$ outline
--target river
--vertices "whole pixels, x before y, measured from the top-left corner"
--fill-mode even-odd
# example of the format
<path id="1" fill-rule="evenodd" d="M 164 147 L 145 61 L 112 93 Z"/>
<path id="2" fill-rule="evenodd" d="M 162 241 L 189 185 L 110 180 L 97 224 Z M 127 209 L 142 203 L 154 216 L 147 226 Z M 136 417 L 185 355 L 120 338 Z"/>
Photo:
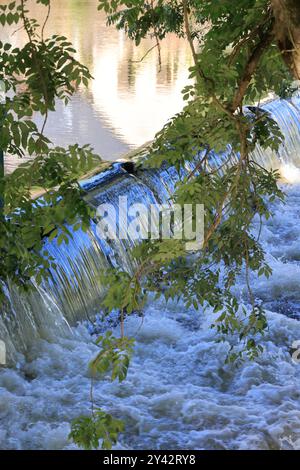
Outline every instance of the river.
<path id="1" fill-rule="evenodd" d="M 157 50 L 150 52 L 142 62 L 138 62 L 155 43 L 149 39 L 143 41 L 138 48 L 121 32 L 112 27 L 107 27 L 104 13 L 97 11 L 98 0 L 51 0 L 51 13 L 45 31 L 45 36 L 56 34 L 64 35 L 72 42 L 77 52 L 76 58 L 89 68 L 93 78 L 88 88 L 80 87 L 67 107 L 58 102 L 56 112 L 50 114 L 45 133 L 55 144 L 64 146 L 75 143 L 83 144 L 90 143 L 102 158 L 112 160 L 152 139 L 156 132 L 160 130 L 167 120 L 182 109 L 183 103 L 181 91 L 188 81 L 188 67 L 191 63 L 191 54 L 185 41 L 170 35 L 161 43 L 161 52 L 162 66 L 160 71 Z M 12 26 L 1 34 L 0 39 L 21 47 L 27 39 L 23 29 L 19 30 Z M 28 0 L 28 6 L 31 16 L 37 18 L 42 25 L 47 10 L 33 0 Z M 6 171 L 10 171 L 19 163 L 15 158 L 6 157 Z M 41 126 L 41 119 L 35 115 L 36 122 Z"/>
<path id="2" fill-rule="evenodd" d="M 276 216 L 265 225 L 261 236 L 273 273 L 269 280 L 253 280 L 254 294 L 269 305 L 268 318 L 270 328 L 262 342 L 266 350 L 256 362 L 245 362 L 239 367 L 223 364 L 231 343 L 216 343 L 217 335 L 209 326 L 213 318 L 212 313 L 184 309 L 181 305 L 157 303 L 147 306 L 144 320 L 134 316 L 125 320 L 125 333 L 136 337 L 137 345 L 127 380 L 121 384 L 101 381 L 95 383 L 95 401 L 126 421 L 126 433 L 120 437 L 117 448 L 122 449 L 300 449 L 300 364 L 293 363 L 290 351 L 293 342 L 300 339 L 300 321 L 287 315 L 299 315 L 300 253 L 300 226 L 294 222 L 299 219 L 300 189 L 298 185 L 284 187 L 288 194 L 286 206 L 281 204 L 274 209 Z M 85 328 L 81 323 L 66 336 L 54 336 L 36 341 L 26 360 L 21 355 L 18 369 L 3 370 L 0 374 L 0 449 L 71 449 L 76 447 L 68 441 L 69 421 L 80 413 L 88 413 L 90 385 L 86 365 L 97 350 Z M 242 299 L 247 289 L 242 280 L 237 287 Z"/>
<path id="3" fill-rule="evenodd" d="M 136 338 L 135 352 L 127 380 L 121 384 L 103 380 L 96 381 L 94 393 L 95 402 L 126 422 L 126 433 L 121 435 L 116 448 L 125 449 L 300 449 L 300 362 L 292 357 L 293 345 L 300 340 L 300 248 L 299 123 L 300 109 L 298 102 L 275 102 L 270 105 L 283 129 L 287 144 L 277 162 L 287 180 L 283 186 L 287 195 L 286 204 L 275 204 L 272 209 L 275 215 L 264 224 L 260 238 L 273 273 L 269 279 L 252 277 L 251 284 L 256 299 L 265 304 L 270 328 L 262 340 L 264 351 L 256 361 L 246 361 L 241 365 L 225 364 L 226 355 L 235 337 L 219 343 L 216 331 L 210 328 L 214 315 L 209 311 L 186 309 L 179 303 L 150 302 L 145 309 L 143 321 L 139 316 L 129 316 L 125 322 L 125 333 Z M 19 339 L 30 345 L 27 354 L 17 353 L 16 367 L 0 369 L 0 449 L 72 449 L 76 447 L 68 439 L 71 419 L 90 410 L 90 382 L 87 365 L 97 350 L 84 322 L 90 312 L 98 307 L 99 286 L 96 279 L 106 255 L 118 255 L 124 265 L 128 254 L 124 247 L 99 247 L 91 229 L 90 235 L 76 232 L 70 245 L 50 246 L 60 267 L 48 293 L 40 290 L 35 298 L 23 299 L 11 290 L 8 294 L 11 309 L 1 331 L 20 345 Z M 148 141 L 167 119 L 182 106 L 180 89 L 187 79 L 186 67 L 190 60 L 185 44 L 172 38 L 165 42 L 163 52 L 166 64 L 159 75 L 155 54 L 149 55 L 144 63 L 132 65 L 127 59 L 137 60 L 140 53 L 119 33 L 104 28 L 104 19 L 95 12 L 95 1 L 55 1 L 49 30 L 68 33 L 78 50 L 79 57 L 91 67 L 95 80 L 87 91 L 80 89 L 66 110 L 61 109 L 49 119 L 48 132 L 58 144 L 69 142 L 73 139 L 91 142 L 105 158 L 116 158 L 124 151 Z M 150 200 L 155 192 L 163 197 L 173 184 L 172 175 L 165 172 L 158 175 L 146 175 L 143 180 L 125 175 L 114 185 L 96 188 L 92 195 L 95 201 L 105 196 L 112 201 L 120 194 L 128 194 L 133 201 Z M 235 288 L 240 304 L 248 308 L 245 281 L 242 276 Z M 257 158 L 266 165 L 275 161 L 266 154 L 258 151 Z M 13 36 L 16 42 L 22 40 L 22 31 Z M 259 219 L 252 230 L 259 231 Z M 152 45 L 147 42 L 144 51 Z"/>

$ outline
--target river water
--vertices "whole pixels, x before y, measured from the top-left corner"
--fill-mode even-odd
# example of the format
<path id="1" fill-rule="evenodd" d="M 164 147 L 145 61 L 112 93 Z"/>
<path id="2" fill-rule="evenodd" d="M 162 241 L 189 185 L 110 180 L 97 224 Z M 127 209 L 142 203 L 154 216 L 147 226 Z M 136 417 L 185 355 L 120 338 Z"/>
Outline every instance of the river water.
<path id="1" fill-rule="evenodd" d="M 264 302 L 268 311 L 269 329 L 262 341 L 265 349 L 257 361 L 237 365 L 225 365 L 224 361 L 233 338 L 217 343 L 218 335 L 210 327 L 213 317 L 212 313 L 185 309 L 181 304 L 150 303 L 145 310 L 144 319 L 133 316 L 126 319 L 125 334 L 137 338 L 135 353 L 126 382 L 119 384 L 103 380 L 95 383 L 95 401 L 126 422 L 126 433 L 121 436 L 116 447 L 122 449 L 300 449 L 300 364 L 292 359 L 293 342 L 300 340 L 300 242 L 300 198 L 298 116 L 295 110 L 294 121 L 289 121 L 282 112 L 290 152 L 283 166 L 283 173 L 292 184 L 285 184 L 287 203 L 273 206 L 274 216 L 262 227 L 261 240 L 267 254 L 267 260 L 274 270 L 270 280 L 253 278 L 252 286 L 256 298 Z M 156 55 L 149 55 L 145 63 L 130 65 L 129 58 L 137 59 L 140 53 L 119 33 L 104 28 L 104 18 L 95 12 L 96 1 L 55 1 L 49 30 L 69 35 L 77 47 L 81 60 L 91 67 L 96 80 L 87 91 L 79 90 L 70 107 L 50 117 L 48 131 L 57 143 L 71 142 L 74 137 L 82 143 L 91 142 L 105 158 L 116 158 L 122 152 L 152 138 L 164 121 L 182 106 L 180 90 L 186 79 L 186 65 L 190 60 L 185 44 L 170 37 L 163 49 L 167 66 L 158 74 Z M 71 449 L 75 447 L 68 439 L 71 419 L 89 411 L 90 380 L 86 366 L 97 350 L 84 323 L 66 328 L 56 328 L 64 316 L 52 300 L 43 311 L 43 335 L 33 341 L 26 357 L 19 353 L 17 367 L 0 370 L 0 449 Z M 96 278 L 97 267 L 86 254 L 90 242 L 82 235 L 81 244 L 65 250 L 73 256 L 73 250 L 85 262 L 84 267 L 94 267 L 84 281 L 80 277 L 83 293 L 77 289 L 73 296 L 84 297 L 85 286 Z M 236 288 L 241 304 L 247 306 L 245 281 L 241 278 Z M 16 42 L 23 40 L 20 31 L 13 36 Z M 79 299 L 64 297 L 78 306 Z M 293 111 L 297 108 L 289 103 L 288 108 Z M 68 255 L 62 260 L 68 265 Z"/>
<path id="2" fill-rule="evenodd" d="M 138 48 L 120 32 L 113 27 L 107 27 L 105 15 L 97 10 L 98 0 L 51 0 L 51 13 L 44 35 L 60 34 L 66 36 L 73 44 L 77 52 L 77 57 L 84 65 L 88 66 L 94 79 L 90 84 L 88 89 L 80 88 L 68 106 L 57 103 L 57 111 L 50 114 L 45 133 L 58 145 L 65 146 L 76 142 L 80 144 L 90 143 L 98 154 L 105 159 L 114 160 L 126 152 L 139 146 L 152 139 L 170 117 L 182 109 L 183 103 L 181 92 L 188 79 L 188 67 L 191 63 L 191 56 L 186 42 L 171 35 L 161 44 L 162 66 L 159 70 L 158 57 L 155 48 L 142 62 L 138 62 L 155 43 L 150 39 L 142 42 Z M 3 31 L 0 38 L 20 47 L 27 39 L 24 30 L 15 31 L 15 26 Z M 29 0 L 28 5 L 31 13 L 42 25 L 45 15 L 46 9 L 36 4 L 35 0 Z M 16 159 L 6 158 L 6 170 L 12 170 L 17 164 Z M 35 120 L 41 125 L 40 119 L 36 115 Z"/>
<path id="3" fill-rule="evenodd" d="M 291 356 L 292 343 L 300 339 L 300 322 L 295 317 L 299 316 L 300 252 L 300 227 L 294 222 L 300 218 L 300 185 L 285 186 L 288 203 L 274 207 L 274 217 L 265 226 L 261 236 L 273 274 L 269 280 L 252 280 L 255 296 L 264 300 L 268 308 L 269 330 L 262 342 L 266 351 L 254 362 L 246 362 L 240 367 L 223 364 L 229 348 L 229 342 L 216 343 L 217 335 L 210 327 L 213 314 L 184 309 L 181 305 L 158 303 L 148 305 L 143 322 L 139 317 L 126 318 L 125 326 L 126 334 L 135 336 L 137 340 L 136 349 L 127 380 L 121 384 L 101 381 L 95 383 L 95 401 L 126 421 L 126 434 L 121 436 L 117 448 L 128 449 L 300 449 L 300 364 L 294 363 Z M 0 423 L 0 449 L 70 449 L 75 447 L 67 440 L 70 419 L 89 410 L 89 396 L 90 382 L 87 372 L 87 364 L 97 350 L 84 326 L 80 325 L 65 335 L 36 341 L 26 361 L 20 356 L 19 369 L 2 371 L 0 375 Z M 242 279 L 237 287 L 242 305 L 246 289 Z"/>

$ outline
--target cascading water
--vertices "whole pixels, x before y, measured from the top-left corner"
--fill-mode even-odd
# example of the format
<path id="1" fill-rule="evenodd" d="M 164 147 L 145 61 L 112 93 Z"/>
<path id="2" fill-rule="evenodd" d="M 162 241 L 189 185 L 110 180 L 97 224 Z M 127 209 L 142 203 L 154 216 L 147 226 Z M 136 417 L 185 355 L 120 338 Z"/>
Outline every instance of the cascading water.
<path id="1" fill-rule="evenodd" d="M 0 321 L 0 339 L 6 342 L 9 359 L 13 357 L 15 351 L 24 351 L 41 332 L 42 328 L 45 335 L 45 319 L 49 317 L 49 310 L 56 317 L 54 324 L 75 323 L 80 320 L 93 317 L 99 310 L 99 305 L 103 292 L 99 276 L 105 267 L 118 265 L 129 271 L 133 268 L 130 250 L 136 242 L 131 239 L 106 241 L 97 237 L 96 224 L 91 220 L 91 228 L 85 233 L 81 231 L 73 232 L 73 237 L 68 244 L 62 243 L 59 247 L 55 241 L 45 243 L 45 248 L 55 259 L 58 269 L 52 270 L 50 280 L 41 287 L 36 287 L 35 291 L 29 295 L 22 295 L 13 288 L 7 289 L 7 300 Z M 119 196 L 127 196 L 128 205 L 139 202 L 155 205 L 169 203 L 179 177 L 176 169 L 163 167 L 159 170 L 138 170 L 134 175 L 130 174 L 119 164 L 115 164 L 112 168 L 81 183 L 86 193 L 86 200 L 95 207 L 106 202 L 117 208 Z M 273 100 L 264 105 L 279 124 L 285 137 L 285 141 L 278 154 L 257 147 L 253 157 L 262 165 L 296 173 L 299 165 L 300 133 L 300 97 L 289 100 Z M 122 229 L 123 223 L 119 220 L 119 228 Z M 216 166 L 220 160 L 216 154 Z"/>
<path id="2" fill-rule="evenodd" d="M 270 309 L 268 313 L 269 329 L 263 340 L 265 351 L 257 361 L 243 364 L 240 368 L 224 364 L 224 358 L 230 346 L 228 342 L 216 343 L 217 332 L 209 328 L 213 315 L 209 312 L 204 316 L 193 310 L 185 311 L 180 305 L 159 303 L 147 306 L 142 326 L 140 317 L 130 316 L 125 321 L 126 334 L 137 337 L 137 346 L 127 380 L 123 384 L 100 382 L 95 389 L 95 402 L 126 421 L 127 431 L 120 439 L 117 448 L 170 449 L 283 449 L 300 448 L 300 401 L 299 388 L 300 364 L 292 362 L 291 347 L 300 338 L 300 300 L 299 294 L 300 272 L 300 229 L 295 221 L 299 218 L 300 188 L 298 184 L 284 187 L 287 194 L 286 205 L 273 206 L 274 217 L 263 226 L 261 240 L 274 274 L 268 279 L 253 279 L 253 293 Z M 103 291 L 98 275 L 107 266 L 121 265 L 130 271 L 133 267 L 129 251 L 136 240 L 113 240 L 109 243 L 98 238 L 95 224 L 92 220 L 90 230 L 85 233 L 77 230 L 68 245 L 46 242 L 46 248 L 56 260 L 58 270 L 52 272 L 50 280 L 27 295 L 21 294 L 12 286 L 6 286 L 6 300 L 0 318 L 0 339 L 4 340 L 11 360 L 18 364 L 17 368 L 0 370 L 0 424 L 0 449 L 62 449 L 75 448 L 68 439 L 69 423 L 72 418 L 89 410 L 89 378 L 86 372 L 87 363 L 97 349 L 83 324 L 75 325 L 78 321 L 95 317 Z M 82 182 L 87 201 L 96 207 L 101 203 L 110 203 L 116 208 L 119 196 L 127 196 L 129 204 L 140 202 L 151 204 L 168 203 L 178 179 L 175 169 L 141 170 L 129 175 L 120 165 L 114 165 L 111 170 Z M 300 98 L 287 101 L 274 100 L 265 105 L 279 123 L 286 140 L 278 155 L 256 148 L 254 158 L 263 165 L 280 169 L 284 176 L 293 176 L 299 171 L 300 135 Z M 241 280 L 236 288 L 242 302 L 246 289 Z M 221 159 L 216 155 L 216 166 Z"/>
<path id="3" fill-rule="evenodd" d="M 253 158 L 260 164 L 266 168 L 278 169 L 281 173 L 285 177 L 287 168 L 293 169 L 296 173 L 300 163 L 299 146 L 300 101 L 299 95 L 298 96 L 289 100 L 271 100 L 262 106 L 264 110 L 267 110 L 279 125 L 285 140 L 283 145 L 281 145 L 278 153 L 270 149 L 264 150 L 258 145 L 253 153 Z"/>

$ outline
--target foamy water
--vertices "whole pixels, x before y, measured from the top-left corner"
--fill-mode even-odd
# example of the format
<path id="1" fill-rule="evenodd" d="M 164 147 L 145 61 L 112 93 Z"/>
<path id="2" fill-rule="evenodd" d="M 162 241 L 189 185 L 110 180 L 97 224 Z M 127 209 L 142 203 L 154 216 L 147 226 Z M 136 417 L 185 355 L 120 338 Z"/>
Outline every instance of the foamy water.
<path id="1" fill-rule="evenodd" d="M 143 323 L 139 317 L 126 318 L 126 334 L 137 337 L 136 349 L 127 380 L 120 384 L 101 381 L 95 384 L 95 402 L 126 421 L 127 432 L 119 438 L 118 449 L 300 449 L 300 365 L 292 362 L 291 349 L 294 340 L 300 340 L 300 323 L 295 317 L 300 317 L 300 247 L 299 238 L 300 186 L 285 187 L 288 194 L 286 205 L 276 204 L 274 218 L 265 225 L 261 235 L 273 273 L 271 279 L 253 279 L 254 294 L 266 303 L 268 308 L 269 330 L 263 340 L 265 351 L 256 362 L 247 362 L 239 367 L 223 364 L 229 348 L 229 343 L 216 343 L 216 332 L 209 327 L 213 317 L 193 310 L 186 311 L 181 305 L 157 303 L 147 306 Z M 97 350 L 84 326 L 80 325 L 68 336 L 49 341 L 40 340 L 33 347 L 28 358 L 20 362 L 18 370 L 1 370 L 0 375 L 0 449 L 71 449 L 75 446 L 68 441 L 69 423 L 74 416 L 88 412 L 90 384 L 87 368 L 88 362 Z M 238 288 L 242 301 L 246 293 L 242 279 Z"/>

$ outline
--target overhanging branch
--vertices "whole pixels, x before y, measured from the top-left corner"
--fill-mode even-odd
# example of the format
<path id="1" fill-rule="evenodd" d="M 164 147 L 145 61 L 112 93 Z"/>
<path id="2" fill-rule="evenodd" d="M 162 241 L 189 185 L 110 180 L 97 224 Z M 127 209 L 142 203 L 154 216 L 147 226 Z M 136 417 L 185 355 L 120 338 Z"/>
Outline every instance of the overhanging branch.
<path id="1" fill-rule="evenodd" d="M 235 112 L 238 108 L 242 106 L 243 99 L 253 76 L 258 66 L 260 60 L 266 49 L 271 43 L 274 38 L 273 29 L 274 21 L 272 20 L 269 24 L 268 28 L 262 27 L 260 34 L 260 39 L 249 58 L 246 65 L 242 76 L 240 80 L 232 102 L 231 109 L 232 112 Z"/>

